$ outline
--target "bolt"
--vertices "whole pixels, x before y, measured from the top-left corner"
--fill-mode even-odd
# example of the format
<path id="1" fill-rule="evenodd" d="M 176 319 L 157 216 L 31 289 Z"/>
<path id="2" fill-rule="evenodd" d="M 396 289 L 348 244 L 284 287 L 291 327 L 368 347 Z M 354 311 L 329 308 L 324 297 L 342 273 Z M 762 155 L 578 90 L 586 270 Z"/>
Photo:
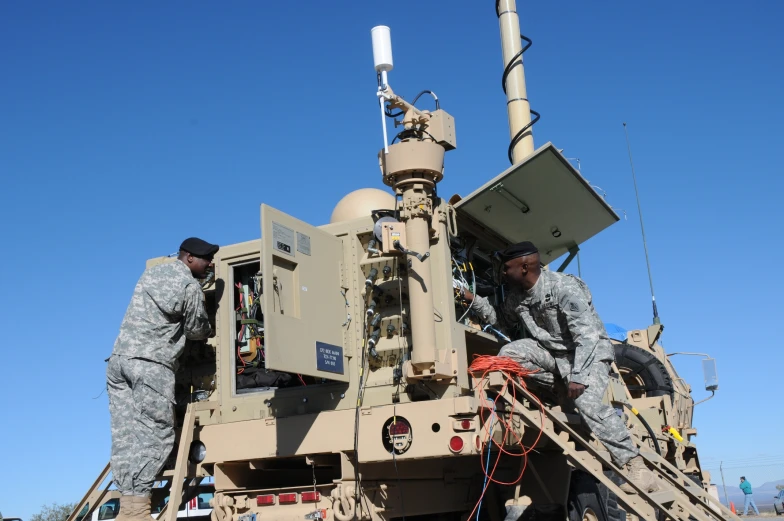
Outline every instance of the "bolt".
<path id="1" fill-rule="evenodd" d="M 306 397 L 303 397 L 302 401 L 303 403 L 307 403 L 307 401 L 308 401 Z"/>
<path id="2" fill-rule="evenodd" d="M 345 398 L 345 393 L 341 393 L 340 397 L 343 398 Z"/>
<path id="3" fill-rule="evenodd" d="M 235 407 L 234 405 L 232 408 L 232 411 L 236 411 L 237 409 L 236 405 Z"/>

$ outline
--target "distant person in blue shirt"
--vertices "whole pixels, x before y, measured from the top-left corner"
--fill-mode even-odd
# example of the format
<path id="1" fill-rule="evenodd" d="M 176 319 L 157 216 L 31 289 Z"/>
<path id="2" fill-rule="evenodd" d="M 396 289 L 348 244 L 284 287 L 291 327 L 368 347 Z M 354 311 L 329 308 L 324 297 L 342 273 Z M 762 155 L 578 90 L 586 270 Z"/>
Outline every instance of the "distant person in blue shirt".
<path id="1" fill-rule="evenodd" d="M 742 476 L 740 479 L 740 485 L 739 487 L 743 492 L 745 496 L 744 506 L 744 510 L 743 515 L 746 516 L 748 511 L 749 506 L 751 506 L 758 517 L 760 515 L 759 511 L 754 501 L 752 493 L 752 487 L 750 483 Z"/>

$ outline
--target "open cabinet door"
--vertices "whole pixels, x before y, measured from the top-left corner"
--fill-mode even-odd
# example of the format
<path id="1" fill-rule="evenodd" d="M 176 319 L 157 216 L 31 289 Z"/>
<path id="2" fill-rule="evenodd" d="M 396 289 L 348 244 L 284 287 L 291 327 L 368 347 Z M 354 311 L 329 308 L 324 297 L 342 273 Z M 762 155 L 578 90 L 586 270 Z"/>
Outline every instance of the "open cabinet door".
<path id="1" fill-rule="evenodd" d="M 343 382 L 349 382 L 348 363 L 344 357 L 343 330 L 347 311 L 344 297 L 341 293 L 342 243 L 338 238 L 266 205 L 261 206 L 262 243 L 261 262 L 263 282 L 264 346 L 267 368 L 280 371 L 305 375 Z"/>

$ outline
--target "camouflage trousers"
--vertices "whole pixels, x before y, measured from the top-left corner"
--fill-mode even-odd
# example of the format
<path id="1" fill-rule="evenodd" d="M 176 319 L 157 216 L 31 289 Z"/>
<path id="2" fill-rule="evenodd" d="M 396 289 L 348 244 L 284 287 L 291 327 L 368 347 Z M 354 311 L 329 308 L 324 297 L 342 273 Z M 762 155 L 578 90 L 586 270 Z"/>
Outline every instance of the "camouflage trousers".
<path id="1" fill-rule="evenodd" d="M 622 466 L 639 453 L 624 422 L 612 406 L 603 403 L 603 398 L 609 382 L 610 363 L 596 360 L 589 367 L 588 375 L 584 379 L 586 387 L 584 393 L 575 400 L 574 404 L 582 419 L 596 437 L 608 450 L 617 465 Z M 565 384 L 568 384 L 573 362 L 573 353 L 562 357 L 554 357 L 552 353 L 538 344 L 535 339 L 523 339 L 511 342 L 500 350 L 499 355 L 511 358 L 527 369 L 539 372 L 526 378 L 548 389 L 552 389 L 556 386 L 555 376 L 560 376 Z"/>
<path id="2" fill-rule="evenodd" d="M 175 376 L 172 370 L 160 364 L 146 360 L 113 355 L 109 360 L 107 370 L 107 389 L 111 419 L 112 450 L 111 455 L 111 467 L 114 483 L 122 495 L 148 496 L 156 478 L 172 450 L 175 438 L 174 425 L 174 390 Z"/>

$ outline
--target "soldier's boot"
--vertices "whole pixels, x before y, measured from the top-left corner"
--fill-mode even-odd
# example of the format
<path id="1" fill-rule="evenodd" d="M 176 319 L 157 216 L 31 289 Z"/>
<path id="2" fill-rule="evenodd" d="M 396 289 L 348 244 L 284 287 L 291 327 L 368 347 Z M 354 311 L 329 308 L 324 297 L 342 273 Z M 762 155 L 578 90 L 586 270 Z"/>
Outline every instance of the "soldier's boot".
<path id="1" fill-rule="evenodd" d="M 131 516 L 128 521 L 155 521 L 150 514 L 151 514 L 150 503 L 150 497 L 132 496 L 127 496 L 131 498 L 130 511 Z"/>
<path id="2" fill-rule="evenodd" d="M 118 516 L 116 517 L 114 521 L 134 521 L 134 518 L 132 504 L 135 496 L 126 495 L 120 496 L 120 507 Z"/>
<path id="3" fill-rule="evenodd" d="M 642 457 L 638 455 L 630 460 L 625 467 L 624 472 L 629 481 L 633 483 L 643 490 L 649 493 L 658 491 L 659 487 L 655 477 L 652 471 L 648 469 Z M 629 494 L 636 494 L 635 489 L 627 482 L 619 486 L 622 491 Z"/>

